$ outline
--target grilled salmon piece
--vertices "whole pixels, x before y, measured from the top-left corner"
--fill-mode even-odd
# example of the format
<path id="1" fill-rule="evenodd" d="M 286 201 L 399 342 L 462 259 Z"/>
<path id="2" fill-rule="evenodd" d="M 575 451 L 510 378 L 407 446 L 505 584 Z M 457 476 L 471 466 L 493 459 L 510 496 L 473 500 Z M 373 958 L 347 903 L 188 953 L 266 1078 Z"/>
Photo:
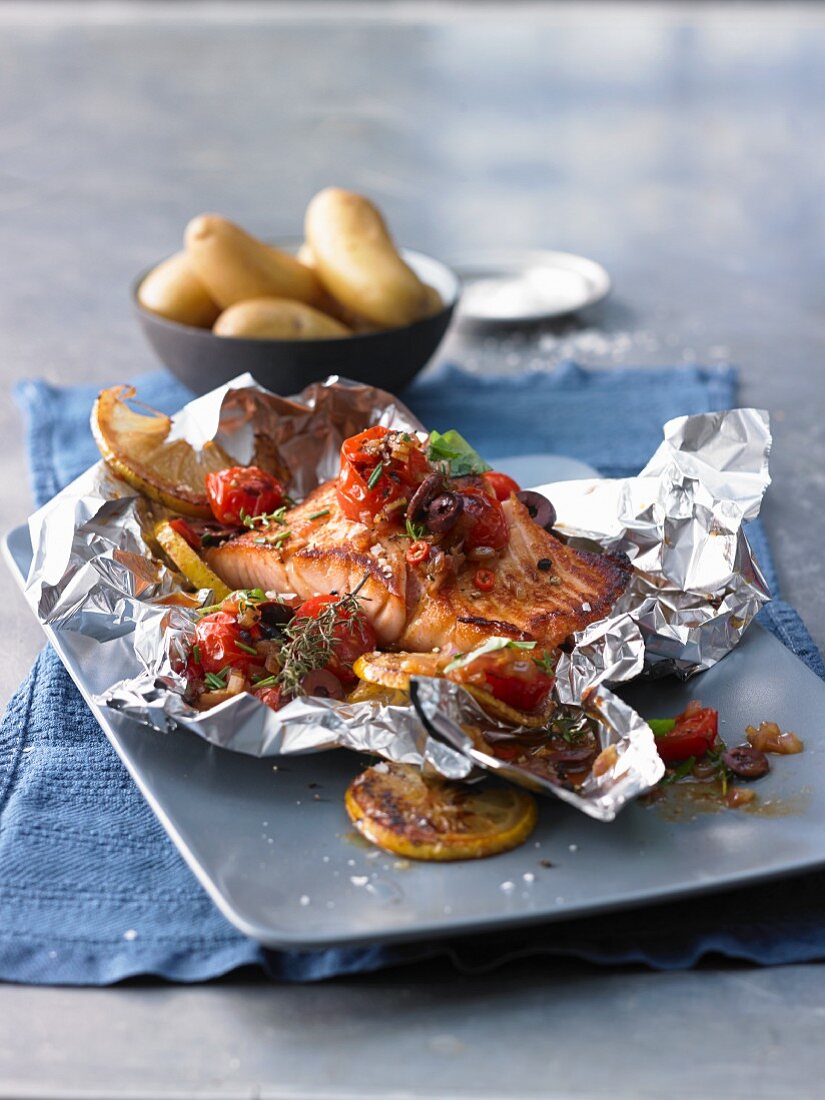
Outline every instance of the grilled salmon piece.
<path id="1" fill-rule="evenodd" d="M 375 629 L 380 645 L 421 652 L 451 645 L 466 651 L 491 634 L 534 640 L 551 649 L 572 633 L 605 616 L 625 587 L 631 570 L 626 559 L 570 549 L 534 522 L 525 506 L 513 496 L 503 505 L 509 528 L 509 544 L 494 561 L 495 583 L 490 592 L 479 592 L 473 582 L 479 564 L 464 560 L 456 575 L 446 575 L 438 586 L 428 582 L 425 574 L 405 562 L 410 540 L 402 532 L 382 533 L 343 516 L 332 481 L 317 488 L 302 504 L 287 512 L 282 523 L 251 531 L 205 553 L 210 567 L 231 587 L 295 593 L 303 599 L 322 593 L 351 591 L 366 576 L 360 595 L 363 609 Z"/>
<path id="2" fill-rule="evenodd" d="M 449 639 L 461 650 L 468 650 L 492 634 L 520 640 L 534 639 L 549 649 L 561 643 L 568 635 L 604 617 L 627 586 L 631 568 L 625 557 L 584 552 L 568 547 L 534 522 L 526 508 L 514 495 L 502 505 L 509 525 L 509 542 L 494 565 L 495 583 L 491 592 L 480 592 L 475 588 L 474 578 L 478 565 L 466 561 L 455 579 L 423 598 L 409 600 L 410 614 L 397 646 L 407 650 L 425 651 Z"/>
<path id="3" fill-rule="evenodd" d="M 211 568 L 232 588 L 259 588 L 280 593 L 294 593 L 303 599 L 322 593 L 351 591 L 367 576 L 359 595 L 365 612 L 372 623 L 381 646 L 392 644 L 403 630 L 407 614 L 405 594 L 407 565 L 404 557 L 410 540 L 400 535 L 379 540 L 371 529 L 344 516 L 338 504 L 334 482 L 328 482 L 315 489 L 303 503 L 286 512 L 283 521 L 252 530 L 206 552 L 205 557 Z"/>

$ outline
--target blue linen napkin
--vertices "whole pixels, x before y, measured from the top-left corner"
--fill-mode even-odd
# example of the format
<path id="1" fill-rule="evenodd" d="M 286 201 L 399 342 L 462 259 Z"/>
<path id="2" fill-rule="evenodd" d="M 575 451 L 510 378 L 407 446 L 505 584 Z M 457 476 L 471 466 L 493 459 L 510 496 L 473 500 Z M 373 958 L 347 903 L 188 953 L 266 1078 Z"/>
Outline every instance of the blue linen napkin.
<path id="1" fill-rule="evenodd" d="M 609 944 L 599 917 L 520 932 L 515 952 L 512 935 L 500 934 L 407 945 L 312 952 L 268 952 L 236 931 L 213 906 L 146 805 L 51 648 L 46 648 L 9 705 L 0 728 L 0 979 L 46 984 L 106 984 L 141 973 L 182 981 L 202 981 L 251 963 L 278 980 L 310 981 L 444 955 L 464 970 L 484 969 L 516 956 L 535 954 L 567 955 L 605 963 L 640 961 L 661 968 L 690 966 L 709 951 L 767 964 L 825 957 L 824 875 L 786 882 L 780 895 L 765 886 L 611 917 Z M 593 372 L 566 363 L 552 373 L 499 379 L 478 378 L 452 367 L 418 381 L 404 398 L 427 425 L 457 428 L 491 458 L 513 453 L 560 452 L 589 461 L 610 477 L 636 473 L 659 443 L 662 423 L 672 416 L 731 406 L 735 392 L 734 371 L 690 368 Z M 28 439 L 35 500 L 41 504 L 98 458 L 87 427 L 93 387 L 60 388 L 31 381 L 20 386 L 17 396 L 28 417 Z M 821 657 L 796 613 L 777 599 L 763 614 L 765 625 L 825 679 Z M 170 413 L 190 398 L 185 388 L 160 372 L 137 380 L 142 399 Z M 777 583 L 763 533 L 756 523 L 749 531 L 774 593 Z M 758 913 L 759 921 L 743 919 L 742 913 Z"/>

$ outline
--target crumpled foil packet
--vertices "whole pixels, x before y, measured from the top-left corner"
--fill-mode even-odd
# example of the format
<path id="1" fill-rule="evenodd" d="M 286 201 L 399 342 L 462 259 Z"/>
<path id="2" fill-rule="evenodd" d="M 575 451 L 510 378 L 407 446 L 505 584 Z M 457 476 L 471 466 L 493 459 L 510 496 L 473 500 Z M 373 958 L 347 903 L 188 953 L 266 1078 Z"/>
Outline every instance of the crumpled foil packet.
<path id="1" fill-rule="evenodd" d="M 573 651 L 562 654 L 557 669 L 556 697 L 568 712 L 594 724 L 602 748 L 598 767 L 576 791 L 487 753 L 467 730 L 493 732 L 494 725 L 465 690 L 448 680 L 417 678 L 412 685 L 413 705 L 397 706 L 300 697 L 275 713 L 250 695 L 240 695 L 204 713 L 183 699 L 184 680 L 174 669 L 193 632 L 195 612 L 161 602 L 178 589 L 178 577 L 155 559 L 145 537 L 163 513 L 98 462 L 29 520 L 34 555 L 26 594 L 41 622 L 55 629 L 80 632 L 101 642 L 134 632 L 134 659 L 112 669 L 112 686 L 97 699 L 156 731 L 182 726 L 219 747 L 264 757 L 344 747 L 426 767 L 452 779 L 472 779 L 489 772 L 539 792 L 553 794 L 599 820 L 612 820 L 623 804 L 652 787 L 664 773 L 649 726 L 608 687 L 645 673 L 688 675 L 710 666 L 732 648 L 769 594 L 741 526 L 756 515 L 767 484 L 770 438 L 766 413 L 744 409 L 676 419 L 665 426 L 665 440 L 638 478 L 561 483 L 540 487 L 557 508 L 557 531 L 574 544 L 627 553 L 635 567 L 631 583 L 610 616 L 576 635 Z M 289 399 L 270 394 L 246 375 L 187 405 L 174 419 L 172 436 L 199 446 L 213 438 L 242 464 L 272 441 L 291 472 L 290 493 L 297 499 L 337 473 L 340 444 L 345 438 L 373 424 L 414 431 L 423 427 L 402 403 L 386 392 L 334 376 Z M 200 604 L 210 603 L 211 593 L 203 591 Z"/>

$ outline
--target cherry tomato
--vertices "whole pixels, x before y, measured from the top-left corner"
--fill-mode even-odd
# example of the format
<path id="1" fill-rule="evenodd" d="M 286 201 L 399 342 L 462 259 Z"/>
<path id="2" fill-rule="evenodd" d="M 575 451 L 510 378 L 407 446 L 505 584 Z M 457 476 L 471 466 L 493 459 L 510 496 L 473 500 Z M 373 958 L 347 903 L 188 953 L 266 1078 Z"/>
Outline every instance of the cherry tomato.
<path id="1" fill-rule="evenodd" d="M 193 529 L 186 520 L 180 518 L 176 518 L 169 521 L 169 526 L 187 542 L 190 547 L 200 553 L 202 547 L 200 537 Z"/>
<path id="2" fill-rule="evenodd" d="M 192 651 L 202 671 L 217 673 L 230 666 L 246 673 L 253 667 L 261 667 L 264 662 L 254 650 L 254 642 L 260 635 L 260 629 L 245 630 L 239 626 L 235 616 L 227 611 L 218 611 L 204 617 L 197 623 Z"/>
<path id="3" fill-rule="evenodd" d="M 503 510 L 499 501 L 479 486 L 467 485 L 460 489 L 463 505 L 463 513 L 460 522 L 464 528 L 464 548 L 468 550 L 483 546 L 498 550 L 506 546 L 509 538 L 509 530 Z"/>
<path id="4" fill-rule="evenodd" d="M 351 667 L 357 658 L 375 649 L 377 644 L 377 637 L 373 628 L 362 612 L 352 615 L 342 609 L 338 616 L 339 620 L 333 628 L 334 652 L 326 667 L 343 683 L 352 683 L 356 678 Z M 295 619 L 303 618 L 316 619 L 332 604 L 338 602 L 338 597 L 334 595 L 319 595 L 308 600 L 297 609 Z"/>
<path id="5" fill-rule="evenodd" d="M 681 762 L 691 757 L 702 758 L 712 747 L 718 735 L 718 713 L 715 709 L 694 707 L 677 716 L 675 728 L 655 738 L 656 747 L 663 762 L 668 765 Z"/>
<path id="6" fill-rule="evenodd" d="M 555 677 L 538 665 L 533 650 L 506 649 L 480 656 L 470 664 L 449 674 L 449 678 L 462 682 L 471 683 L 488 691 L 501 701 L 522 712 L 533 712 L 543 704 L 553 686 Z"/>
<path id="7" fill-rule="evenodd" d="M 253 466 L 245 467 L 238 466 L 210 473 L 206 477 L 206 488 L 210 506 L 215 517 L 221 524 L 237 526 L 242 525 L 242 516 L 255 516 L 273 512 L 284 503 L 284 488 L 278 480 L 258 467 Z"/>
<path id="8" fill-rule="evenodd" d="M 389 505 L 403 497 L 408 497 L 429 472 L 429 465 L 417 439 L 404 433 L 394 432 L 377 425 L 345 440 L 341 449 L 341 465 L 337 488 L 338 500 L 345 515 L 352 520 L 361 521 L 372 519 Z"/>
<path id="9" fill-rule="evenodd" d="M 489 592 L 494 588 L 496 579 L 494 572 L 486 568 L 479 568 L 474 575 L 473 582 L 475 588 L 482 592 Z"/>
<path id="10" fill-rule="evenodd" d="M 406 561 L 410 564 L 414 565 L 424 562 L 429 558 L 430 552 L 430 544 L 425 540 L 414 540 L 411 544 L 406 553 Z"/>
<path id="11" fill-rule="evenodd" d="M 498 501 L 507 501 L 512 493 L 518 493 L 521 487 L 514 479 L 502 472 L 498 471 L 488 471 L 483 475 L 485 480 L 490 486 Z"/>
<path id="12" fill-rule="evenodd" d="M 266 705 L 275 710 L 280 709 L 284 702 L 281 695 L 280 687 L 270 686 L 252 691 L 252 693 Z"/>

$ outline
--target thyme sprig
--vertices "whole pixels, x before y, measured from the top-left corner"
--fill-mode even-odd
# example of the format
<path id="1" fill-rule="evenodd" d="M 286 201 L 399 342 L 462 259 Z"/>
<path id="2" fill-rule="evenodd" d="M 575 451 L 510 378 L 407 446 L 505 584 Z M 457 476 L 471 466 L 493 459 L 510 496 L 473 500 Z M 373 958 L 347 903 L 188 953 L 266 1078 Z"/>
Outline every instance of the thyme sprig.
<path id="1" fill-rule="evenodd" d="M 277 676 L 277 683 L 287 697 L 304 696 L 303 680 L 309 673 L 327 667 L 334 653 L 337 630 L 343 625 L 351 632 L 356 628 L 363 613 L 357 596 L 368 578 L 367 573 L 353 590 L 328 605 L 314 618 L 304 616 L 293 618 L 284 628 L 285 642 L 279 654 L 281 669 Z"/>
<path id="2" fill-rule="evenodd" d="M 427 528 L 422 524 L 416 523 L 407 518 L 405 522 L 405 526 L 407 537 L 414 541 L 423 539 L 427 533 Z"/>

